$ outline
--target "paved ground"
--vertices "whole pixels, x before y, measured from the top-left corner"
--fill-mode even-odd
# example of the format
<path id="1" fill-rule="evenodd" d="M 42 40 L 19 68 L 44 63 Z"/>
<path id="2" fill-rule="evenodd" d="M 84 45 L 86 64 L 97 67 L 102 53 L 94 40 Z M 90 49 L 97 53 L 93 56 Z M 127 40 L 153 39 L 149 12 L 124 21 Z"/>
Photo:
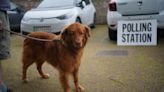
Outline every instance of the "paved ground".
<path id="1" fill-rule="evenodd" d="M 98 25 L 97 28 L 91 31 L 91 37 L 88 43 L 83 57 L 82 62 L 80 69 L 80 80 L 82 84 L 85 88 L 85 92 L 164 92 L 164 38 L 161 37 L 159 40 L 158 46 L 149 46 L 145 47 L 145 46 L 140 47 L 130 46 L 126 47 L 116 46 L 116 42 L 108 40 L 107 31 L 107 27 L 104 25 Z M 21 56 L 22 44 L 23 38 L 16 36 L 12 36 L 12 57 L 9 59 L 3 62 L 4 70 L 4 79 L 7 84 L 12 88 L 13 88 L 14 92 L 62 92 L 60 84 L 58 78 L 58 72 L 48 64 L 45 64 L 43 68 L 47 72 L 51 75 L 49 79 L 44 80 L 38 77 L 38 74 L 34 65 L 30 67 L 28 72 L 29 82 L 28 84 L 23 84 L 21 81 Z M 73 92 L 74 90 L 73 82 L 71 81 L 71 85 Z"/>

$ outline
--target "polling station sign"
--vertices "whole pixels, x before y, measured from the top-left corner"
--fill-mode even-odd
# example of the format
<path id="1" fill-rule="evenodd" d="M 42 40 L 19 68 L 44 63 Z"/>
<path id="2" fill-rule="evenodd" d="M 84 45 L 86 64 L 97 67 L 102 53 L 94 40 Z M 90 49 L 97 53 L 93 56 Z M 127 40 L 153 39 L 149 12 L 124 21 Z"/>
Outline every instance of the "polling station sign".
<path id="1" fill-rule="evenodd" d="M 155 20 L 135 20 L 131 21 L 120 21 L 118 22 L 117 37 L 117 45 L 125 46 L 126 45 L 140 46 L 145 45 L 157 45 L 157 21 Z"/>

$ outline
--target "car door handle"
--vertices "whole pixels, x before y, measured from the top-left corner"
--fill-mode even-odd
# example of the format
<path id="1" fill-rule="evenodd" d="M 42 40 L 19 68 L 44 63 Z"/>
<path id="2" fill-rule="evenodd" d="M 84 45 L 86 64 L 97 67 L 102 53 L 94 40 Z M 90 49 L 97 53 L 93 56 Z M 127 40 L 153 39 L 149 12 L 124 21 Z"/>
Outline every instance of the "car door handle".
<path id="1" fill-rule="evenodd" d="M 122 3 L 118 3 L 118 5 L 127 5 L 129 3 L 124 2 Z"/>

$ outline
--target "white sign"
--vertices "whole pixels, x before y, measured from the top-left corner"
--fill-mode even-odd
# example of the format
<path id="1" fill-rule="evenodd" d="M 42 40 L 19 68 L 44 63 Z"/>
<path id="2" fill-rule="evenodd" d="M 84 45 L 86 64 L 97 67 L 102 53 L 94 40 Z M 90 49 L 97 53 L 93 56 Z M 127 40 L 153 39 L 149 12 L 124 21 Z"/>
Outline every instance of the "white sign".
<path id="1" fill-rule="evenodd" d="M 133 21 L 120 21 L 118 22 L 117 37 L 117 45 L 125 46 L 126 45 L 132 45 L 136 46 L 137 44 L 137 46 L 142 45 L 157 45 L 157 21 L 155 20 L 135 20 Z"/>

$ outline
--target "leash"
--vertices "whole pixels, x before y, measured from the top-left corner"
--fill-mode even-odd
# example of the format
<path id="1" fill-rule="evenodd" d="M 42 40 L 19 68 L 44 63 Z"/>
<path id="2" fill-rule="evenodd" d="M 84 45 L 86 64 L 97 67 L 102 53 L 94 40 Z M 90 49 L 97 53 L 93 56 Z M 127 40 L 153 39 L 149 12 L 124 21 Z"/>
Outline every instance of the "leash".
<path id="1" fill-rule="evenodd" d="M 26 35 L 23 35 L 23 34 L 12 31 L 2 28 L 4 29 L 1 30 L 6 31 L 13 34 L 26 38 L 27 38 L 38 41 L 48 42 L 57 41 L 61 41 L 61 39 L 51 39 L 53 40 L 43 39 L 37 38 Z"/>
<path id="2" fill-rule="evenodd" d="M 51 39 L 53 40 L 43 39 L 37 38 L 26 35 L 21 34 L 10 30 L 5 29 L 3 26 L 4 26 L 1 20 L 0 21 L 0 30 L 2 31 L 6 31 L 13 34 L 26 38 L 28 38 L 34 40 L 46 42 L 57 41 L 61 41 L 61 39 Z"/>

